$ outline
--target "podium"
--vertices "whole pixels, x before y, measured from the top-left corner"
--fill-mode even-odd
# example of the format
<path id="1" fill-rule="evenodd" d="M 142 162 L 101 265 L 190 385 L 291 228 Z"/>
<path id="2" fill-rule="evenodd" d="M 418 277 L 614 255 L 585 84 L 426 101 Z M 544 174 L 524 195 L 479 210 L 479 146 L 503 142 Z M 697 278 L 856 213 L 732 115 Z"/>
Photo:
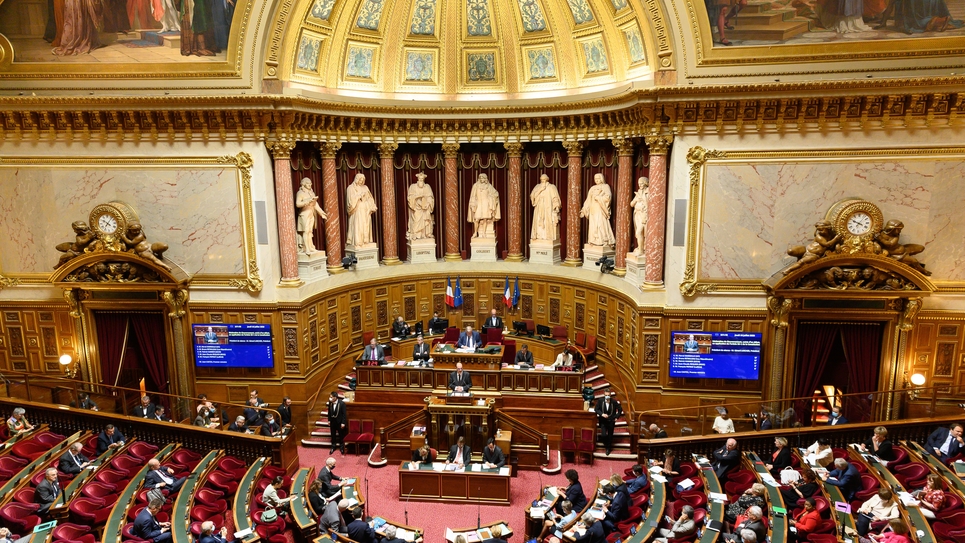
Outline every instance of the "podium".
<path id="1" fill-rule="evenodd" d="M 451 446 L 455 444 L 460 429 L 464 428 L 463 437 L 472 450 L 480 454 L 483 447 L 488 439 L 493 415 L 493 406 L 500 394 L 489 392 L 472 393 L 468 395 L 454 395 L 445 390 L 434 390 L 432 394 L 426 398 L 427 407 L 430 417 L 430 435 L 436 449 L 440 451 L 440 456 L 447 454 Z M 444 433 L 447 439 L 443 443 Z"/>

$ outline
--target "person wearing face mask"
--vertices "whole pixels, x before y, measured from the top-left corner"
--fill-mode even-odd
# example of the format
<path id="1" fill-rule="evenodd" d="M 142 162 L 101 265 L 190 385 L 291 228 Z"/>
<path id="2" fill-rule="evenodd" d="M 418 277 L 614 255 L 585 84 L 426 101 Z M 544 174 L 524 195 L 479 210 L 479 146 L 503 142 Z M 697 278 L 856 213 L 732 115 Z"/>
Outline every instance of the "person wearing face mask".
<path id="1" fill-rule="evenodd" d="M 341 450 L 342 454 L 345 454 L 344 438 L 347 432 L 347 415 L 344 402 L 339 397 L 337 392 L 333 391 L 330 395 L 327 418 L 328 418 L 331 437 L 331 449 L 330 453 L 334 453 L 337 447 Z"/>
<path id="2" fill-rule="evenodd" d="M 848 419 L 841 415 L 841 408 L 837 406 L 833 407 L 828 421 L 828 425 L 833 426 L 845 424 L 849 423 Z"/>

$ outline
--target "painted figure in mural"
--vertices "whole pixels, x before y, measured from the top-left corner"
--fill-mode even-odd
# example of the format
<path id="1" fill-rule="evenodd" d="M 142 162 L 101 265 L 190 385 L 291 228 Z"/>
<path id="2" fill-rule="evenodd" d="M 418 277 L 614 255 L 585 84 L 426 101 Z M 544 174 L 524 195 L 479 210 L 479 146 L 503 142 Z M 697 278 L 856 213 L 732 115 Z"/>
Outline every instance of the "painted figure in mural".
<path id="1" fill-rule="evenodd" d="M 645 230 L 647 219 L 647 207 L 649 179 L 641 176 L 638 180 L 638 188 L 630 204 L 633 209 L 634 229 L 634 233 L 637 245 L 633 252 L 636 255 L 643 255 L 645 236 Z"/>
<path id="2" fill-rule="evenodd" d="M 872 31 L 873 29 L 864 23 L 863 16 L 864 4 L 864 0 L 825 0 L 823 4 L 823 9 L 821 15 L 821 22 L 824 27 L 840 34 L 859 32 Z"/>
<path id="3" fill-rule="evenodd" d="M 359 247 L 373 244 L 371 215 L 377 210 L 373 195 L 365 184 L 365 174 L 358 173 L 355 177 L 353 183 L 349 185 L 346 192 L 348 219 L 346 238 L 347 246 Z"/>
<path id="4" fill-rule="evenodd" d="M 891 0 L 887 1 L 883 0 L 868 0 L 874 3 L 880 2 L 880 13 L 870 13 L 875 17 L 871 19 L 875 29 L 886 29 L 888 19 L 893 19 L 895 26 L 898 30 L 907 34 L 917 34 L 925 32 L 940 32 L 950 29 L 961 28 L 965 23 L 952 18 L 945 0 L 911 0 L 907 1 Z M 866 19 L 869 15 L 867 3 L 864 12 Z"/>
<path id="5" fill-rule="evenodd" d="M 531 236 L 531 240 L 540 240 L 555 241 L 559 239 L 559 230 L 558 226 L 560 218 L 561 200 L 556 186 L 549 182 L 549 177 L 543 173 L 540 177 L 540 183 L 535 186 L 531 193 L 531 202 L 534 208 Z"/>
<path id="6" fill-rule="evenodd" d="M 98 37 L 98 29 L 103 27 L 103 3 L 99 0 L 64 0 L 63 5 L 62 29 L 58 33 L 60 37 L 59 44 L 55 45 L 52 51 L 55 55 L 62 56 L 85 54 L 101 46 Z"/>
<path id="7" fill-rule="evenodd" d="M 579 216 L 588 219 L 587 240 L 588 245 L 603 246 L 611 246 L 616 242 L 610 223 L 612 191 L 606 183 L 602 172 L 594 175 L 594 186 L 587 192 L 587 196 Z"/>
<path id="8" fill-rule="evenodd" d="M 425 184 L 426 174 L 420 172 L 416 174 L 417 182 L 409 187 L 407 196 L 408 210 L 408 222 L 407 239 L 413 240 L 434 238 L 433 226 L 434 222 L 433 214 L 434 206 L 434 198 L 431 188 Z"/>
<path id="9" fill-rule="evenodd" d="M 196 55 L 201 56 L 214 56 L 217 45 L 214 38 L 211 4 L 211 0 L 182 0 L 181 7 L 181 55 L 186 56 Z"/>
<path id="10" fill-rule="evenodd" d="M 161 32 L 180 32 L 179 13 L 174 0 L 154 0 L 155 4 L 155 8 L 154 17 L 160 22 L 162 26 Z M 158 12 L 158 7 L 160 7 L 160 15 Z"/>
<path id="11" fill-rule="evenodd" d="M 500 212 L 499 195 L 495 188 L 489 182 L 487 174 L 482 173 L 478 175 L 477 181 L 472 187 L 469 204 L 469 213 L 468 220 L 474 224 L 473 238 L 495 238 L 494 223 L 501 218 Z"/>
<path id="12" fill-rule="evenodd" d="M 327 215 L 318 204 L 318 196 L 313 192 L 311 180 L 306 177 L 301 180 L 299 190 L 296 195 L 296 206 L 299 210 L 297 221 L 298 247 L 300 253 L 311 254 L 316 252 L 313 236 L 316 223 L 316 214 L 324 220 L 327 219 Z"/>
<path id="13" fill-rule="evenodd" d="M 716 21 L 716 26 L 718 33 L 718 43 L 727 46 L 732 44 L 726 37 L 726 30 L 735 28 L 729 24 L 731 19 L 737 16 L 743 7 L 747 5 L 747 0 L 705 0 L 705 4 L 709 17 L 711 21 Z"/>

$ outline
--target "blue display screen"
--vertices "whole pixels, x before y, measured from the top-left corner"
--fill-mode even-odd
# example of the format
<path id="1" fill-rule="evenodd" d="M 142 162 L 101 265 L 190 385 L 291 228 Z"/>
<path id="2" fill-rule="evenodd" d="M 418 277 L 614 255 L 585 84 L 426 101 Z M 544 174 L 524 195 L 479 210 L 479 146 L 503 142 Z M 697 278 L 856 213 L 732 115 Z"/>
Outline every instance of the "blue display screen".
<path id="1" fill-rule="evenodd" d="M 759 380 L 762 337 L 762 333 L 742 332 L 687 332 L 673 331 L 671 335 L 671 344 L 669 366 L 669 377 L 688 378 L 713 378 L 747 380 Z"/>
<path id="2" fill-rule="evenodd" d="M 194 346 L 197 367 L 242 368 L 273 368 L 272 334 L 270 324 L 194 324 L 193 328 Z"/>

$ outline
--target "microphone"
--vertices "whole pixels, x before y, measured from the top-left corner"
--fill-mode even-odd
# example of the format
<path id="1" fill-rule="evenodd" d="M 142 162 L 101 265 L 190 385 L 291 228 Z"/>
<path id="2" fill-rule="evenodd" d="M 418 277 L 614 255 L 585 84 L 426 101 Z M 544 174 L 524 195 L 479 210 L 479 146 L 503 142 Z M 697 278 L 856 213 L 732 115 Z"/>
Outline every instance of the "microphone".
<path id="1" fill-rule="evenodd" d="M 408 516 L 407 505 L 412 492 L 415 491 L 413 487 L 408 494 L 406 500 L 404 510 L 405 524 L 409 526 Z"/>
<path id="2" fill-rule="evenodd" d="M 480 529 L 481 525 L 481 504 L 477 502 L 477 531 Z M 481 492 L 481 487 L 477 485 L 477 498 Z"/>
<path id="3" fill-rule="evenodd" d="M 366 468 L 364 476 L 365 490 L 365 495 L 367 499 L 371 502 L 371 497 L 369 493 L 369 486 L 367 476 L 367 472 L 369 468 L 368 463 L 367 461 L 366 464 Z M 371 512 L 372 508 L 370 506 L 369 511 Z"/>

